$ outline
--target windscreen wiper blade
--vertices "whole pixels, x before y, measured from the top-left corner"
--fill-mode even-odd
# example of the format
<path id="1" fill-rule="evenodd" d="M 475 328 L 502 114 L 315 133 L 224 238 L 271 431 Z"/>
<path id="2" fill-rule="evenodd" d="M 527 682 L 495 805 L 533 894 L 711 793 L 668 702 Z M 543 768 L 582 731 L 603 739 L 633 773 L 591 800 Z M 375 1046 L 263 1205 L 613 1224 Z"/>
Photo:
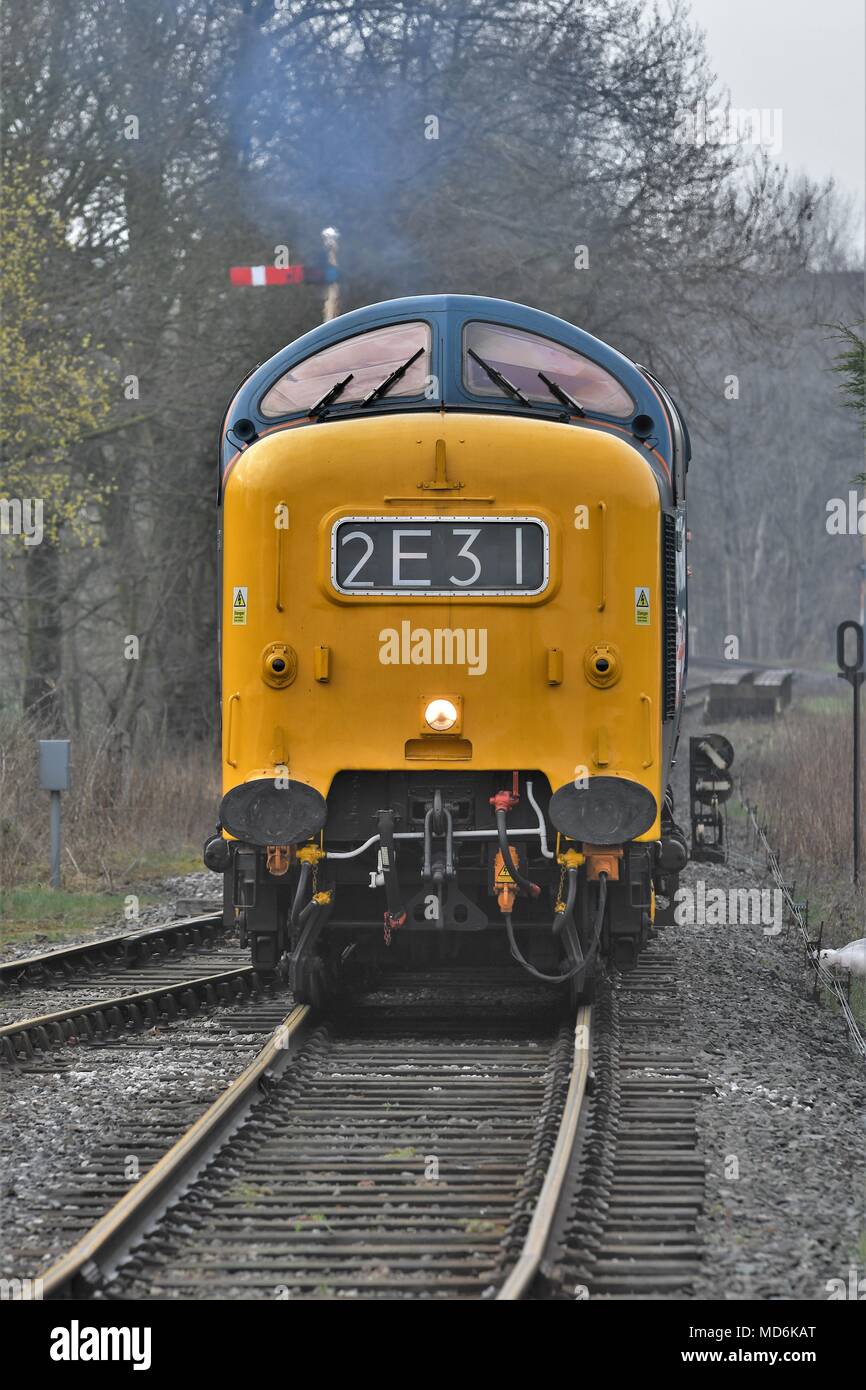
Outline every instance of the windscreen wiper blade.
<path id="1" fill-rule="evenodd" d="M 531 408 L 532 403 L 519 388 L 494 367 L 488 363 L 471 348 L 467 348 L 467 355 L 473 358 L 482 368 L 494 383 L 513 398 L 518 400 L 523 404 Z"/>
<path id="2" fill-rule="evenodd" d="M 360 401 L 360 406 L 364 407 L 386 393 L 394 383 L 400 379 L 408 369 L 424 352 L 424 348 L 420 347 L 406 361 L 392 372 Z"/>
<path id="3" fill-rule="evenodd" d="M 308 412 L 309 416 L 317 416 L 330 404 L 340 396 L 347 385 L 353 379 L 354 373 L 349 373 L 346 377 L 341 380 L 336 382 L 315 404 L 311 406 Z"/>
<path id="4" fill-rule="evenodd" d="M 578 416 L 585 417 L 586 413 L 578 401 L 572 396 L 558 383 L 550 378 L 543 372 L 539 370 L 538 375 L 554 397 L 567 406 Z"/>

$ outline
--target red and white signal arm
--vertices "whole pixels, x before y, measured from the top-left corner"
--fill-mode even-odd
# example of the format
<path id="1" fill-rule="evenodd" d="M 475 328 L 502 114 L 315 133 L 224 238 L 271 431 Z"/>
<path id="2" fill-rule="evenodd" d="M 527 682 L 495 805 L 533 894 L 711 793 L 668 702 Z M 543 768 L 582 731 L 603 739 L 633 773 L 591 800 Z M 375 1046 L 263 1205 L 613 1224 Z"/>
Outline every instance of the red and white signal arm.
<path id="1" fill-rule="evenodd" d="M 297 265 L 281 268 L 264 265 L 260 266 L 239 266 L 230 268 L 230 282 L 234 285 L 265 286 L 274 285 L 298 284 L 304 282 L 304 266 Z"/>

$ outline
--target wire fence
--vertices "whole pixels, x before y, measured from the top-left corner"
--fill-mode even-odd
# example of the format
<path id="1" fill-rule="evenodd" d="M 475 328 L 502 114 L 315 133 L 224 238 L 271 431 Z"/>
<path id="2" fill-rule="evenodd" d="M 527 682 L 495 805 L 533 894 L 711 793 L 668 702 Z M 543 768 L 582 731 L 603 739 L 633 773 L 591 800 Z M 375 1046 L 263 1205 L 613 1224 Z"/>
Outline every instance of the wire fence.
<path id="1" fill-rule="evenodd" d="M 786 881 L 777 854 L 770 845 L 765 829 L 760 823 L 756 814 L 757 808 L 750 805 L 741 795 L 740 800 L 746 812 L 755 835 L 756 845 L 760 844 L 766 855 L 768 869 L 782 895 L 793 922 L 801 934 L 807 961 L 814 973 L 818 984 L 834 995 L 846 1024 L 853 1047 L 866 1060 L 866 1039 L 852 1011 L 846 994 L 838 977 L 821 962 L 819 951 L 810 939 L 807 924 L 800 904 L 793 898 L 791 888 Z"/>

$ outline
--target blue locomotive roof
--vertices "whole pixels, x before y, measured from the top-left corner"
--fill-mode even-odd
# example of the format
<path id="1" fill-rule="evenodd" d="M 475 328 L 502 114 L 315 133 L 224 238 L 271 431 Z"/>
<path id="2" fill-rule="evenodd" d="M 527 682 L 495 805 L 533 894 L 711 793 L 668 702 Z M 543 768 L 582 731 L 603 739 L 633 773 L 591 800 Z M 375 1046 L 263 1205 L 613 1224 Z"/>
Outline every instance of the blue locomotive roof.
<path id="1" fill-rule="evenodd" d="M 606 400 L 616 399 L 616 409 L 590 405 L 580 422 L 591 427 L 615 429 L 629 435 L 638 447 L 652 447 L 671 468 L 675 446 L 675 408 L 635 363 L 599 339 L 559 317 L 525 305 L 484 296 L 437 294 L 393 299 L 359 308 L 313 328 L 257 367 L 241 384 L 224 421 L 224 466 L 241 448 L 266 430 L 310 418 L 311 399 L 302 399 L 298 377 L 312 373 L 309 365 L 296 376 L 294 370 L 331 348 L 331 374 L 313 378 L 329 386 L 339 379 L 353 350 L 351 340 L 393 326 L 396 343 L 401 342 L 399 325 L 416 325 L 425 332 L 413 388 L 406 383 L 378 398 L 360 399 L 357 376 L 354 401 L 336 395 L 314 419 L 338 419 L 357 413 L 452 409 L 531 415 L 535 418 L 563 419 L 563 401 L 536 384 L 531 402 L 519 391 L 507 393 L 488 369 L 488 359 L 469 350 L 476 379 L 468 383 L 465 370 L 467 333 L 476 325 L 507 340 L 510 329 L 515 342 L 545 340 L 549 352 L 561 347 L 584 358 L 587 370 L 609 384 Z M 423 368 L 425 389 L 419 387 Z M 334 351 L 342 343 L 347 349 Z"/>

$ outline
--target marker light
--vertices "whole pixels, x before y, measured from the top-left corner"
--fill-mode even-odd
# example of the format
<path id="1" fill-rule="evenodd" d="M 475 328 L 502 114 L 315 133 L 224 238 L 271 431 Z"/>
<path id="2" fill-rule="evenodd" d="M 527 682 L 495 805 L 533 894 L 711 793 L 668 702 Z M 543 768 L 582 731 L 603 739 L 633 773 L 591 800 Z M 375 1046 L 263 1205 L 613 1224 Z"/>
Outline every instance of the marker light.
<path id="1" fill-rule="evenodd" d="M 430 728 L 438 732 L 445 732 L 449 730 L 456 724 L 458 717 L 458 710 L 450 700 L 439 698 L 431 701 L 425 709 L 425 720 Z"/>

